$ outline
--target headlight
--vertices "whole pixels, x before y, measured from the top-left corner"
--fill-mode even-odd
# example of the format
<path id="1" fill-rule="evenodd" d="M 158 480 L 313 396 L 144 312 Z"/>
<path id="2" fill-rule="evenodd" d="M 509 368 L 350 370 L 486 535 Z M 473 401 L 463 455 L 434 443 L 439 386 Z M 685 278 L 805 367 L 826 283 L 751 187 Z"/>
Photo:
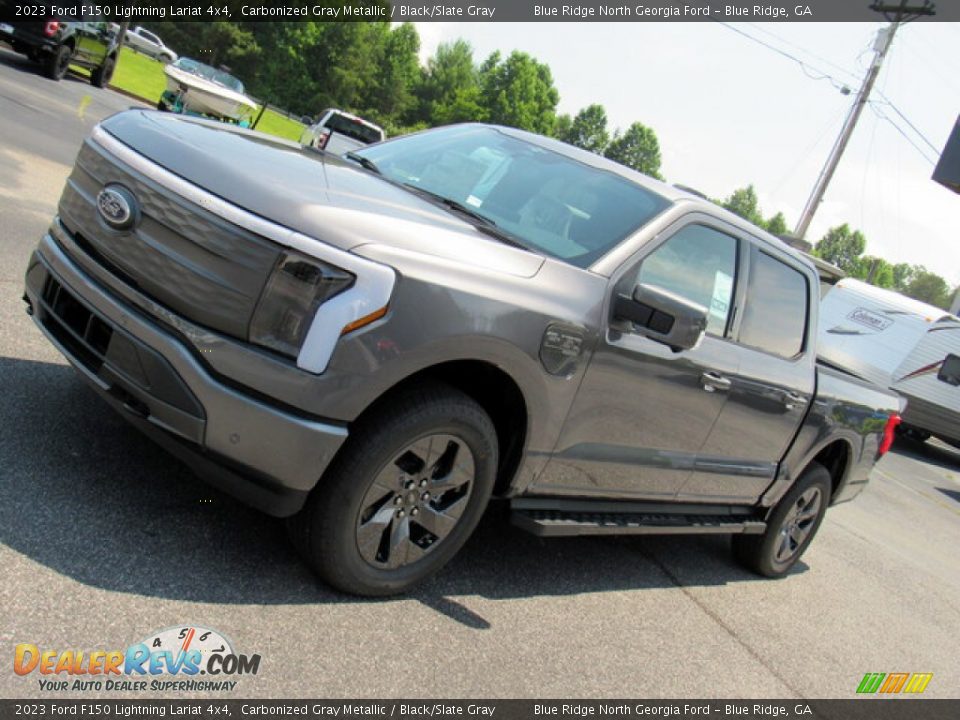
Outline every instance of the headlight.
<path id="1" fill-rule="evenodd" d="M 352 274 L 318 260 L 287 251 L 281 258 L 271 275 L 262 294 L 250 324 L 249 338 L 251 342 L 277 351 L 292 357 L 297 356 L 318 307 L 324 302 L 350 287 L 356 279 Z"/>

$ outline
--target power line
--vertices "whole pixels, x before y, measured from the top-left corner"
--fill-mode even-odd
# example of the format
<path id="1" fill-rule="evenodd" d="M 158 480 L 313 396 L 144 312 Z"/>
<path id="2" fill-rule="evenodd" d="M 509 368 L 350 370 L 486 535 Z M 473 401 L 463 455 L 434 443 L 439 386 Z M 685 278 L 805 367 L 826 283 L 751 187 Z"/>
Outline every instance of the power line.
<path id="1" fill-rule="evenodd" d="M 803 72 L 812 79 L 817 80 L 828 80 L 836 89 L 849 92 L 849 88 L 847 83 L 820 69 L 788 52 L 752 35 L 746 33 L 729 23 L 716 21 L 720 25 L 731 31 L 736 33 L 798 64 Z M 815 74 L 811 74 L 811 69 Z"/>
<path id="2" fill-rule="evenodd" d="M 942 82 L 949 86 L 952 91 L 960 96 L 960 85 L 956 81 L 956 75 L 944 72 L 942 68 L 946 63 L 941 58 L 933 57 L 933 51 L 932 47 L 917 42 L 914 35 L 910 33 L 904 33 L 903 37 L 906 41 L 903 45 L 909 52 L 926 65 L 928 69 L 938 76 Z M 940 23 L 940 27 L 952 25 L 950 23 Z M 958 37 L 960 39 L 960 29 L 957 29 Z"/>
<path id="3" fill-rule="evenodd" d="M 849 76 L 854 82 L 858 83 L 862 80 L 861 76 L 797 44 L 764 28 L 760 24 L 754 23 L 745 23 L 753 28 L 792 47 Z"/>
<path id="4" fill-rule="evenodd" d="M 870 7 L 873 11 L 882 13 L 889 22 L 888 26 L 879 32 L 874 43 L 874 58 L 858 92 L 839 136 L 816 182 L 794 232 L 797 237 L 803 238 L 834 174 L 864 108 L 868 103 L 871 91 L 879 74 L 883 61 L 889 50 L 897 29 L 905 23 L 922 16 L 931 16 L 936 13 L 930 0 L 923 0 L 923 5 L 908 6 L 909 0 L 900 0 L 898 5 L 887 5 L 878 0 L 874 0 Z M 897 126 L 898 131 L 906 138 L 906 134 Z"/>
<path id="5" fill-rule="evenodd" d="M 848 108 L 841 107 L 831 114 L 828 120 L 816 134 L 814 141 L 806 147 L 796 156 L 796 160 L 772 188 L 771 193 L 776 194 L 793 174 L 794 174 L 800 165 L 813 151 L 821 142 L 839 118 Z"/>
<path id="6" fill-rule="evenodd" d="M 885 120 L 893 126 L 902 137 L 907 140 L 910 145 L 916 149 L 919 154 L 932 165 L 936 166 L 936 161 L 932 160 L 926 155 L 925 151 L 921 149 L 907 133 L 888 116 L 882 112 L 878 110 L 878 104 L 874 102 L 869 102 L 870 109 L 879 118 Z"/>
<path id="7" fill-rule="evenodd" d="M 883 99 L 884 103 L 890 107 L 930 148 L 935 154 L 939 154 L 940 150 L 928 140 L 918 128 L 898 109 L 894 103 L 887 98 L 884 93 L 878 90 L 877 94 Z"/>

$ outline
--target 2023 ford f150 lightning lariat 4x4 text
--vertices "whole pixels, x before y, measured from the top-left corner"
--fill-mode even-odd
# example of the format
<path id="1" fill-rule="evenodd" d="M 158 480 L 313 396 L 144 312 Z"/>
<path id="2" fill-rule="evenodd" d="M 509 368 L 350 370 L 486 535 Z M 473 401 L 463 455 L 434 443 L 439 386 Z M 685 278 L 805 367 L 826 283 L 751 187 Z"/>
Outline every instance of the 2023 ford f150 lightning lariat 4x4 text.
<path id="1" fill-rule="evenodd" d="M 233 127 L 146 111 L 126 111 L 102 122 L 81 149 L 52 224 L 28 265 L 25 298 L 38 326 L 109 403 L 215 485 L 270 514 L 287 517 L 291 536 L 307 561 L 332 585 L 352 593 L 383 594 L 403 591 L 444 565 L 467 540 L 492 496 L 509 500 L 515 524 L 539 535 L 631 533 L 731 533 L 737 559 L 765 576 L 783 575 L 806 550 L 829 505 L 856 496 L 892 439 L 900 402 L 892 394 L 816 364 L 818 278 L 809 262 L 763 231 L 697 197 L 567 145 L 513 129 L 476 125 L 442 128 L 376 144 L 343 158 Z"/>

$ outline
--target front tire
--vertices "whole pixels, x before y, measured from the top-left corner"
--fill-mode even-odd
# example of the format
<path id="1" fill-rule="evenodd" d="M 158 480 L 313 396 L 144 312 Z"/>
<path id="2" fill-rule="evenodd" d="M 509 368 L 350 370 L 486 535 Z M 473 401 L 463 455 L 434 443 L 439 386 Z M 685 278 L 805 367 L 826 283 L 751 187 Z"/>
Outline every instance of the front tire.
<path id="1" fill-rule="evenodd" d="M 91 84 L 96 87 L 102 88 L 108 85 L 113 75 L 116 60 L 112 55 L 104 60 L 104 63 L 92 71 L 91 76 Z"/>
<path id="2" fill-rule="evenodd" d="M 498 459 L 497 433 L 487 413 L 469 396 L 447 385 L 429 384 L 400 393 L 355 427 L 349 440 L 312 493 L 302 511 L 288 521 L 290 535 L 301 554 L 322 579 L 339 590 L 364 596 L 383 596 L 405 592 L 444 566 L 464 544 L 481 518 L 494 486 Z"/>
<path id="3" fill-rule="evenodd" d="M 800 476 L 792 488 L 781 500 L 771 515 L 765 533 L 761 535 L 737 535 L 733 537 L 733 550 L 735 559 L 745 567 L 763 576 L 774 578 L 783 576 L 795 565 L 807 548 L 818 530 L 829 504 L 832 485 L 831 477 L 826 468 L 817 463 L 811 463 Z"/>
<path id="4" fill-rule="evenodd" d="M 53 80 L 58 81 L 62 79 L 65 75 L 69 66 L 72 55 L 72 49 L 67 45 L 60 45 L 55 51 L 51 53 L 45 58 L 43 67 L 45 76 Z"/>

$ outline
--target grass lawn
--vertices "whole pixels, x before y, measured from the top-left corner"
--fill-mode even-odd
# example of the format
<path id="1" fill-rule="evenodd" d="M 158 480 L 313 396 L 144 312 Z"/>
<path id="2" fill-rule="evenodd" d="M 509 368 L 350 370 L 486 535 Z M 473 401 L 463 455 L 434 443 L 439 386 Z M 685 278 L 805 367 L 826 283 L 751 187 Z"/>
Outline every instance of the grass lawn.
<path id="1" fill-rule="evenodd" d="M 155 106 L 166 87 L 166 77 L 163 71 L 163 64 L 158 61 L 124 47 L 112 79 L 111 86 L 138 97 L 151 106 Z M 265 133 L 295 141 L 299 140 L 304 125 L 269 109 L 262 116 L 256 129 Z"/>
<path id="2" fill-rule="evenodd" d="M 111 85 L 142 99 L 150 105 L 155 106 L 166 87 L 166 77 L 163 72 L 163 64 L 158 61 L 125 47 L 121 49 L 121 54 L 112 78 Z"/>

